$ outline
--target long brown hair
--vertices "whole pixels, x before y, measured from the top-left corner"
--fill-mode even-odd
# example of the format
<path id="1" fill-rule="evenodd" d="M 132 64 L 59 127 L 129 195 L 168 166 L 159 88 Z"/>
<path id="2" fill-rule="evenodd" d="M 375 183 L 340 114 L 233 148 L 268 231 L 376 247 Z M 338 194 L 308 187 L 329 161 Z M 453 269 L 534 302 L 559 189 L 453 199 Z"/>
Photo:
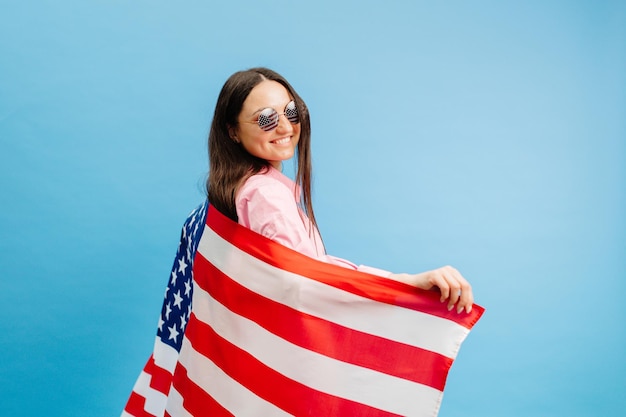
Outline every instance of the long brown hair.
<path id="1" fill-rule="evenodd" d="M 269 162 L 250 154 L 239 144 L 232 140 L 229 134 L 229 127 L 237 127 L 239 115 L 245 100 L 253 88 L 264 80 L 276 81 L 285 87 L 296 103 L 300 118 L 301 131 L 297 149 L 297 168 L 295 180 L 302 190 L 300 203 L 312 224 L 317 227 L 312 204 L 311 192 L 312 170 L 310 145 L 311 139 L 309 111 L 305 103 L 283 76 L 269 69 L 260 67 L 237 72 L 230 76 L 222 88 L 217 101 L 208 140 L 209 160 L 209 174 L 206 185 L 209 202 L 221 212 L 233 220 L 237 221 L 235 197 L 238 188 L 248 177 L 271 167 Z"/>

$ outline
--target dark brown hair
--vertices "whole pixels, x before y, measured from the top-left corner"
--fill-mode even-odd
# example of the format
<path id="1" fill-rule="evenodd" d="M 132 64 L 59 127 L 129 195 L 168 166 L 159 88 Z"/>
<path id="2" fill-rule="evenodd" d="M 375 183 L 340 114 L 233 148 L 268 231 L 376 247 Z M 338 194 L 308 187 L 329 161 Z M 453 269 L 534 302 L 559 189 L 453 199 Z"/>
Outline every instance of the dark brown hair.
<path id="1" fill-rule="evenodd" d="M 248 177 L 271 167 L 269 162 L 250 154 L 230 137 L 229 128 L 237 127 L 239 115 L 246 99 L 253 88 L 264 80 L 273 80 L 283 85 L 294 99 L 300 116 L 301 131 L 296 153 L 297 163 L 296 182 L 302 189 L 300 204 L 314 226 L 317 227 L 312 205 L 311 192 L 312 170 L 310 144 L 311 138 L 309 112 L 304 102 L 284 77 L 268 68 L 254 68 L 234 73 L 225 83 L 218 97 L 208 140 L 209 158 L 209 176 L 206 184 L 209 202 L 222 213 L 237 222 L 235 196 L 238 189 Z"/>

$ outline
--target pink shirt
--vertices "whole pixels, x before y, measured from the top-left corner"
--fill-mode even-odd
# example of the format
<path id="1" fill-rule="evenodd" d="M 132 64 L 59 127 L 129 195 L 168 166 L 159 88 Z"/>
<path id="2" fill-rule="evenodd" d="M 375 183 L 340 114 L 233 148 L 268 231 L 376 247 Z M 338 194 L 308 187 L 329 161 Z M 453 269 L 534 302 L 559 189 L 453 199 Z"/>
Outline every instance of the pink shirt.
<path id="1" fill-rule="evenodd" d="M 239 224 L 248 228 L 283 245 L 310 257 L 333 264 L 381 276 L 388 277 L 390 272 L 375 268 L 362 265 L 358 266 L 349 261 L 326 254 L 319 232 L 316 227 L 311 227 L 308 218 L 299 206 L 300 196 L 300 188 L 289 178 L 276 169 L 272 167 L 267 171 L 251 176 L 238 191 L 235 201 Z"/>

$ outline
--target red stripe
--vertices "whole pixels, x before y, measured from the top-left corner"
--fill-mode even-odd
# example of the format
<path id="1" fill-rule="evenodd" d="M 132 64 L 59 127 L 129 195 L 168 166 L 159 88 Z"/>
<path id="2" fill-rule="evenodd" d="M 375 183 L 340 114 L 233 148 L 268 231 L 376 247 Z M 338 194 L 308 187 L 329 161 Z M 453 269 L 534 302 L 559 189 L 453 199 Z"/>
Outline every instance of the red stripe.
<path id="1" fill-rule="evenodd" d="M 298 346 L 338 360 L 367 368 L 432 387 L 443 392 L 448 372 L 454 360 L 441 354 L 352 329 L 340 325 L 296 310 L 251 291 L 228 277 L 208 262 L 202 255 L 197 255 L 194 262 L 196 284 L 231 311 L 255 322 L 272 333 Z"/>
<path id="2" fill-rule="evenodd" d="M 151 375 L 150 383 L 150 387 L 157 391 L 162 393 L 167 396 L 169 392 L 171 384 L 172 378 L 172 374 L 167 370 L 157 366 L 154 360 L 153 356 L 151 356 L 146 365 L 144 369 L 145 372 Z"/>
<path id="3" fill-rule="evenodd" d="M 135 417 L 157 417 L 149 413 L 144 410 L 145 404 L 145 398 L 133 391 L 131 394 L 129 399 L 124 410 L 128 413 Z"/>
<path id="4" fill-rule="evenodd" d="M 467 328 L 471 329 L 485 311 L 481 306 L 475 305 L 470 314 L 457 314 L 454 310 L 448 311 L 445 304 L 439 302 L 439 295 L 432 291 L 420 290 L 405 284 L 377 276 L 316 260 L 291 249 L 283 246 L 255 232 L 232 221 L 210 205 L 207 216 L 206 224 L 224 239 L 250 255 L 266 263 L 287 271 L 316 280 L 354 294 L 381 302 L 411 309 L 451 320 Z"/>
<path id="5" fill-rule="evenodd" d="M 174 380 L 173 384 L 174 388 L 183 398 L 183 405 L 184 409 L 194 416 L 229 417 L 235 416 L 223 407 L 209 395 L 206 391 L 189 379 L 187 371 L 179 362 L 176 367 L 174 375 Z M 190 319 L 188 326 L 192 323 Z"/>
<path id="6" fill-rule="evenodd" d="M 321 392 L 290 379 L 265 365 L 248 353 L 219 336 L 210 326 L 197 319 L 190 321 L 186 329 L 185 336 L 191 343 L 195 350 L 207 357 L 232 378 L 262 398 L 288 413 L 297 416 L 353 416 L 386 417 L 397 415 L 346 399 Z M 190 396 L 197 400 L 196 392 Z"/>

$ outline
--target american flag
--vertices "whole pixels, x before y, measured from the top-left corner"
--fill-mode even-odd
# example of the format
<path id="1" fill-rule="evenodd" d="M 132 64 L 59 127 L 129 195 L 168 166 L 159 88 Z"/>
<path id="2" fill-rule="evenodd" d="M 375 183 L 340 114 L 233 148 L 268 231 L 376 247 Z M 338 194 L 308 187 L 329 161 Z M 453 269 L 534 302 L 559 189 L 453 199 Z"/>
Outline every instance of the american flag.
<path id="1" fill-rule="evenodd" d="M 314 260 L 268 239 L 230 220 L 206 202 L 190 214 L 183 228 L 180 244 L 166 291 L 153 352 L 137 381 L 122 415 L 139 417 L 238 416 L 262 417 L 287 416 L 436 416 L 440 406 L 447 375 L 463 341 L 485 310 L 476 304 L 470 314 L 448 311 L 435 292 L 422 291 L 394 281 Z"/>

